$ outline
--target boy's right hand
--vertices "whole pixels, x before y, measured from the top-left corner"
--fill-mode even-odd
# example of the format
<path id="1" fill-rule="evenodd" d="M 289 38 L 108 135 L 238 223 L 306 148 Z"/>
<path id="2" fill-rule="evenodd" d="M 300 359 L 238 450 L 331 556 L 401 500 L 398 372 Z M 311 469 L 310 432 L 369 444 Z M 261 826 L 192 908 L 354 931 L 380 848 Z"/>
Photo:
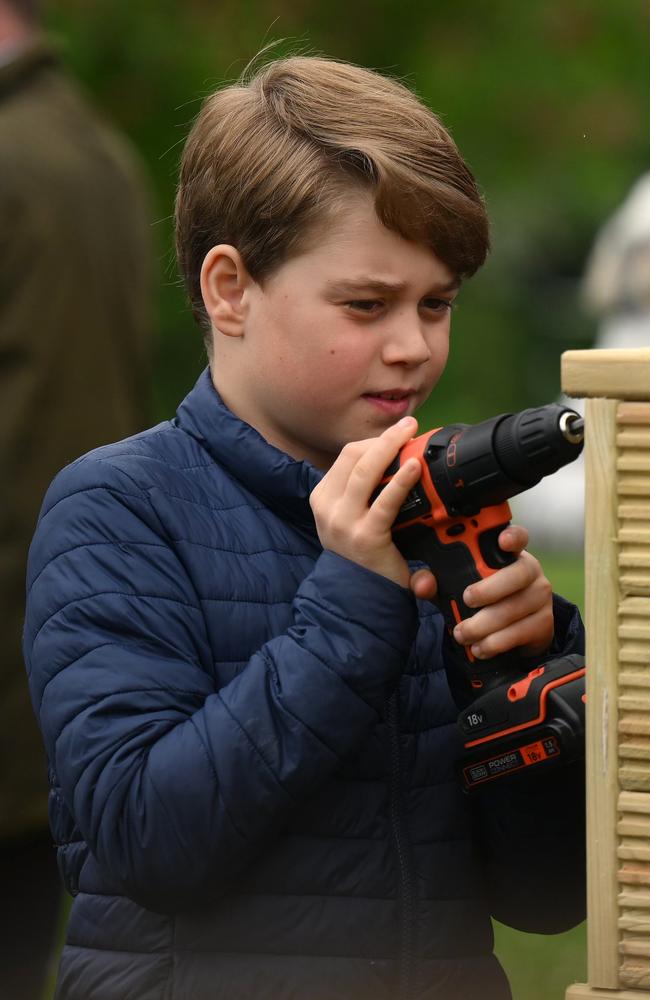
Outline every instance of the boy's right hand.
<path id="1" fill-rule="evenodd" d="M 375 438 L 350 443 L 344 446 L 337 459 L 311 494 L 310 500 L 321 545 L 328 549 L 407 588 L 411 587 L 421 597 L 430 599 L 436 592 L 435 579 L 428 569 L 412 574 L 406 561 L 393 542 L 392 527 L 402 504 L 421 475 L 421 467 L 417 459 L 411 459 L 402 466 L 369 507 L 371 496 L 381 481 L 386 470 L 401 449 L 418 431 L 415 417 L 406 417 Z"/>

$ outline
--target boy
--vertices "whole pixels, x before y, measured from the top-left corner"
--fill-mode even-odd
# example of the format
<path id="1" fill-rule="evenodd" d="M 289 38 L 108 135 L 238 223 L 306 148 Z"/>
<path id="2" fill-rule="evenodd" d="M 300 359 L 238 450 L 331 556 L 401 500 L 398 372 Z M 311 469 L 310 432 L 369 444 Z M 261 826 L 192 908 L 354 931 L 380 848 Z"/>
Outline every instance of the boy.
<path id="1" fill-rule="evenodd" d="M 413 574 L 391 541 L 391 523 L 418 474 L 408 465 L 371 504 L 383 471 L 418 427 L 412 413 L 433 388 L 446 363 L 451 305 L 461 280 L 479 267 L 487 252 L 487 221 L 473 178 L 438 120 L 401 85 L 371 72 L 324 59 L 301 57 L 271 63 L 249 80 L 208 99 L 186 144 L 177 201 L 177 250 L 195 312 L 205 332 L 210 364 L 171 422 L 86 456 L 60 474 L 46 498 L 31 554 L 25 646 L 32 691 L 51 765 L 52 819 L 66 884 L 75 896 L 59 977 L 58 997 L 67 1000 L 266 998 L 299 1000 L 417 998 L 504 1000 L 510 991 L 492 952 L 491 914 L 530 931 L 555 932 L 583 917 L 583 790 L 579 767 L 464 796 L 453 771 L 460 745 L 442 655 L 442 622 L 434 605 L 435 581 L 426 569 Z M 524 551 L 526 532 L 514 526 L 502 534 L 502 547 L 518 554 L 517 561 L 474 588 L 469 602 L 482 609 L 455 634 L 481 658 L 518 646 L 523 656 L 579 649 L 582 631 L 576 613 L 552 595 L 538 563 Z"/>

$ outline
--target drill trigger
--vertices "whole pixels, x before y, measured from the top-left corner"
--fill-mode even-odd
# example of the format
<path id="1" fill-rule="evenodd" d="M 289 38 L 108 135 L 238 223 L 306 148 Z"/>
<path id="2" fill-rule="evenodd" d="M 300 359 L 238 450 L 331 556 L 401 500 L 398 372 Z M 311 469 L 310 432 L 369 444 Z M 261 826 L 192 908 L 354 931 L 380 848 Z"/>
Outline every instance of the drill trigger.
<path id="1" fill-rule="evenodd" d="M 507 697 L 512 702 L 519 701 L 526 697 L 533 681 L 545 672 L 545 666 L 542 666 L 530 671 L 523 679 L 514 683 L 508 688 Z"/>

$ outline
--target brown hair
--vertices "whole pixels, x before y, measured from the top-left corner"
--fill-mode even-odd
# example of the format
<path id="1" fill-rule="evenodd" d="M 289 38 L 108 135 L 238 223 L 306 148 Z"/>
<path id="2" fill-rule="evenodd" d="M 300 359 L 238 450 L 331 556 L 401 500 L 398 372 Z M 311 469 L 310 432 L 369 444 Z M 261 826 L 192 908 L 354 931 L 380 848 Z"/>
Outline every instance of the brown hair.
<path id="1" fill-rule="evenodd" d="M 293 56 L 268 63 L 251 77 L 217 92 L 206 100 L 185 145 L 176 202 L 176 251 L 196 319 L 208 335 L 210 326 L 200 293 L 200 270 L 210 247 L 223 242 L 238 248 L 253 279 L 260 283 L 291 256 L 301 251 L 352 184 L 372 192 L 378 217 L 385 226 L 409 239 L 429 246 L 459 279 L 473 274 L 484 261 L 489 247 L 488 222 L 483 202 L 471 172 L 438 118 L 403 84 L 372 71 L 335 60 L 310 56 Z"/>

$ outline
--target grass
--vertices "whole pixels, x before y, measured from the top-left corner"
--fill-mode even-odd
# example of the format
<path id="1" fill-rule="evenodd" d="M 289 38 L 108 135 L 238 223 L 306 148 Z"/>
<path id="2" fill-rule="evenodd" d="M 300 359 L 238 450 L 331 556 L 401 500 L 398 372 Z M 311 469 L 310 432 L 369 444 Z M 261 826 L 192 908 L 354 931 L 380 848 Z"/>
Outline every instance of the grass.
<path id="1" fill-rule="evenodd" d="M 566 989 L 572 982 L 586 982 L 586 924 L 560 935 L 544 936 L 520 933 L 495 922 L 495 950 L 510 980 L 514 1000 L 564 1000 Z M 555 591 L 583 608 L 584 580 L 582 557 L 574 554 L 544 553 L 536 552 Z M 55 971 L 43 1000 L 49 1000 L 53 996 Z M 63 938 L 63 925 L 67 916 L 68 906 L 67 901 L 59 934 L 61 942 Z"/>
<path id="2" fill-rule="evenodd" d="M 534 553 L 541 562 L 546 575 L 551 582 L 554 590 L 582 609 L 584 605 L 584 569 L 582 556 L 573 553 L 563 554 L 556 552 L 544 552 L 534 551 Z"/>
<path id="3" fill-rule="evenodd" d="M 586 949 L 586 922 L 568 932 L 559 935 L 545 936 L 519 933 L 495 922 L 495 951 L 508 976 L 514 1000 L 564 1000 L 566 988 L 575 982 L 586 982 L 587 974 Z"/>

